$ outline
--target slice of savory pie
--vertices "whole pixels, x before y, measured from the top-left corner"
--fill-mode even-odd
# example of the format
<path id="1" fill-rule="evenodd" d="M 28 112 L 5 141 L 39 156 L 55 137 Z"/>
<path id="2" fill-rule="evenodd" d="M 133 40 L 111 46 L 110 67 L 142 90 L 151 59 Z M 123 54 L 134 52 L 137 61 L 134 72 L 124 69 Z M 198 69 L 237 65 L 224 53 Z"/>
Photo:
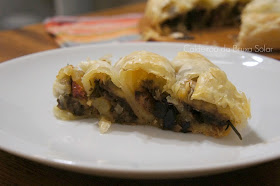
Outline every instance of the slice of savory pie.
<path id="1" fill-rule="evenodd" d="M 57 107 L 54 108 L 54 112 L 56 116 L 62 119 L 74 119 L 78 118 L 94 116 L 97 114 L 96 109 L 92 107 L 87 104 L 88 100 L 88 96 L 84 89 L 82 82 L 82 77 L 84 76 L 84 72 L 75 67 L 71 65 L 67 65 L 67 66 L 61 69 L 56 77 L 53 87 L 53 93 L 57 100 Z"/>
<path id="2" fill-rule="evenodd" d="M 201 133 L 205 135 L 217 137 L 226 136 L 232 128 L 241 140 L 241 136 L 235 127 L 246 121 L 250 116 L 250 106 L 245 94 L 237 91 L 235 87 L 227 78 L 226 74 L 215 65 L 199 54 L 183 52 L 178 53 L 172 62 L 165 58 L 157 54 L 145 51 L 136 51 L 122 58 L 113 66 L 106 62 L 101 60 L 82 62 L 79 66 L 81 70 L 72 66 L 68 66 L 61 69 L 54 84 L 54 93 L 58 99 L 58 104 L 55 110 L 57 117 L 64 119 L 72 119 L 81 117 L 92 117 L 105 118 L 107 121 L 128 124 L 152 125 L 162 129 L 183 132 Z M 79 87 L 77 92 L 75 87 Z"/>
<path id="3" fill-rule="evenodd" d="M 179 104 L 178 105 L 183 108 L 180 113 L 185 120 L 189 122 L 190 126 L 190 131 L 194 133 L 201 133 L 212 136 L 225 136 L 229 132 L 228 127 L 230 126 L 240 138 L 242 138 L 234 126 L 244 123 L 250 116 L 250 105 L 244 93 L 238 92 L 234 85 L 228 80 L 226 74 L 202 55 L 195 53 L 179 52 L 173 61 L 177 76 L 177 81 L 173 88 L 174 97 L 178 99 Z"/>
<path id="4" fill-rule="evenodd" d="M 93 61 L 81 62 L 79 65 L 79 69 L 69 65 L 61 69 L 53 86 L 54 94 L 57 99 L 58 104 L 55 110 L 56 116 L 63 119 L 74 119 L 82 117 L 105 117 L 108 121 L 123 123 L 132 123 L 136 122 L 137 118 L 129 105 L 123 92 L 120 88 L 114 84 L 119 81 L 116 80 L 114 70 L 113 72 L 111 64 L 103 60 L 95 60 Z"/>

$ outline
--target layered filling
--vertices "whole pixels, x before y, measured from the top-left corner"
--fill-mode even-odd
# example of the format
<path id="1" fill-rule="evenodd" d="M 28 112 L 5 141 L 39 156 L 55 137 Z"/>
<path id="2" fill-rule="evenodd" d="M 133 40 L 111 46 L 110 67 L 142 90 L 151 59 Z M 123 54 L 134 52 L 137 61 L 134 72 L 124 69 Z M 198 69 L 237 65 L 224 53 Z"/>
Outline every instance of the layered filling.
<path id="1" fill-rule="evenodd" d="M 153 80 L 145 80 L 141 82 L 141 85 L 135 93 L 135 97 L 140 106 L 146 110 L 147 112 L 152 113 L 155 118 L 159 121 L 159 125 L 162 129 L 175 131 L 178 132 L 189 132 L 192 130 L 192 126 L 197 124 L 201 125 L 203 124 L 210 125 L 220 130 L 224 130 L 228 128 L 228 126 L 234 127 L 226 116 L 220 114 L 216 112 L 214 105 L 208 103 L 202 102 L 187 103 L 183 103 L 184 111 L 179 112 L 177 108 L 174 104 L 169 101 L 170 96 L 167 92 L 163 92 L 158 86 L 156 86 Z M 209 111 L 205 110 L 208 106 Z M 239 133 L 237 132 L 237 133 L 239 137 Z M 236 129 L 234 128 L 234 132 Z"/>
<path id="2" fill-rule="evenodd" d="M 113 84 L 111 80 L 108 77 L 106 81 L 98 80 L 99 79 L 95 80 L 94 81 L 95 86 L 89 98 L 92 103 L 91 103 L 98 111 L 100 115 L 105 116 L 109 119 L 114 122 L 123 123 L 133 123 L 137 120 L 137 116 L 134 113 L 130 106 L 127 102 L 123 95 L 123 93 L 120 88 Z"/>
<path id="3" fill-rule="evenodd" d="M 71 113 L 76 116 L 87 116 L 94 115 L 95 111 L 94 108 L 93 108 L 87 104 L 87 96 L 83 86 L 78 83 L 74 81 L 73 81 L 71 77 L 69 77 L 69 79 L 67 82 L 68 85 L 66 86 L 70 86 L 70 94 L 68 94 L 60 95 L 57 100 L 58 105 L 57 106 L 59 109 L 67 111 Z"/>
<path id="4" fill-rule="evenodd" d="M 230 126 L 241 140 L 242 140 L 242 138 L 240 134 L 231 122 L 228 116 L 219 112 L 217 106 L 213 104 L 200 100 L 194 100 L 190 99 L 194 91 L 196 85 L 197 79 L 198 78 L 193 78 L 195 79 L 190 80 L 190 89 L 188 93 L 188 99 L 183 101 L 183 105 L 185 110 L 192 115 L 191 116 L 192 120 L 197 124 L 205 124 L 213 126 L 217 129 L 221 131 L 223 130 L 227 130 L 229 126 Z"/>
<path id="5" fill-rule="evenodd" d="M 98 79 L 93 81 L 95 86 L 90 95 L 88 96 L 81 83 L 73 81 L 71 77 L 68 77 L 67 81 L 64 81 L 64 84 L 71 89 L 70 94 L 64 94 L 59 96 L 57 100 L 58 105 L 57 106 L 59 109 L 67 111 L 71 113 L 76 116 L 104 116 L 111 121 L 121 123 L 131 123 L 136 122 L 137 118 L 130 106 L 124 97 L 123 93 L 120 88 L 116 87 L 108 77 L 103 80 Z"/>
<path id="6" fill-rule="evenodd" d="M 161 26 L 164 35 L 168 35 L 174 32 L 181 32 L 187 34 L 188 31 L 218 26 L 225 26 L 240 25 L 240 19 L 241 13 L 245 6 L 249 2 L 238 2 L 234 4 L 226 3 L 222 3 L 214 9 L 205 8 L 201 6 L 197 6 L 197 7 L 182 15 L 179 15 L 173 18 L 167 20 L 162 23 Z"/>
<path id="7" fill-rule="evenodd" d="M 230 121 L 223 116 L 218 113 L 213 113 L 206 111 L 198 109 L 190 105 L 186 104 L 184 104 L 184 108 L 189 112 L 191 113 L 193 119 L 199 123 L 204 123 L 217 126 L 225 126 L 229 125 Z M 203 104 L 207 104 L 209 103 L 205 103 Z"/>
<path id="8" fill-rule="evenodd" d="M 136 92 L 135 90 L 135 97 L 136 101 L 140 104 L 140 106 L 153 115 L 158 121 L 160 127 L 165 130 L 171 130 L 179 132 L 189 132 L 190 126 L 190 122 L 187 121 L 180 117 L 179 111 L 177 109 L 173 104 L 167 101 L 168 97 L 170 97 L 170 95 L 166 92 L 161 92 L 163 91 L 159 88 L 161 87 L 156 86 L 153 80 L 143 80 L 140 86 Z"/>

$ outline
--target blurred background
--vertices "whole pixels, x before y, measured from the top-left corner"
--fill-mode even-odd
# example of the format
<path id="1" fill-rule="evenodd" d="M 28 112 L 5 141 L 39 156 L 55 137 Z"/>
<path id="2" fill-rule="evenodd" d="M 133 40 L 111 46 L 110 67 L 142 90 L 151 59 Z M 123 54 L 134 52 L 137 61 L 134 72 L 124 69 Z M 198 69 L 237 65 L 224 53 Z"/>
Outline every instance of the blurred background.
<path id="1" fill-rule="evenodd" d="M 0 0 L 0 30 L 7 29 L 12 29 L 24 26 L 24 25 L 36 23 L 43 21 L 45 18 L 57 15 L 76 15 L 108 8 L 110 8 L 133 3 L 139 2 L 143 2 L 146 0 L 84 0 Z"/>

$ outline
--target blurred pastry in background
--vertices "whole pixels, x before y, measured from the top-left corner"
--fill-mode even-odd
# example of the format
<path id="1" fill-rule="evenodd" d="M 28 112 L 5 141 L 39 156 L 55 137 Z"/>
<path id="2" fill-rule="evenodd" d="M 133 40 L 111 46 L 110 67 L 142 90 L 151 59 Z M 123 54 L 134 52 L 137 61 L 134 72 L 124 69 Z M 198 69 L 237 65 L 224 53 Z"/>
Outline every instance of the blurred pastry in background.
<path id="1" fill-rule="evenodd" d="M 141 28 L 144 40 L 155 40 L 163 38 L 177 38 L 184 37 L 190 35 L 190 32 L 201 29 L 206 29 L 210 27 L 232 26 L 240 24 L 240 17 L 241 13 L 244 8 L 251 0 L 182 0 L 168 0 L 164 1 L 158 0 L 149 0 L 147 4 L 144 17 L 141 24 L 142 24 Z"/>
<path id="2" fill-rule="evenodd" d="M 240 32 L 237 41 L 237 46 L 240 48 L 253 48 L 253 52 L 256 48 L 256 45 L 260 46 L 271 47 L 275 49 L 280 49 L 280 0 L 270 0 L 266 1 L 258 0 L 181 0 L 149 0 L 146 7 L 144 17 L 140 23 L 140 28 L 142 36 L 144 40 L 153 40 L 160 41 L 174 39 L 188 40 L 193 39 L 192 33 L 194 33 L 199 30 L 206 30 L 210 28 L 215 28 L 240 26 L 241 31 Z"/>
<path id="3" fill-rule="evenodd" d="M 246 6 L 243 12 L 241 20 L 242 22 L 238 39 L 237 47 L 241 48 L 252 48 L 256 50 L 260 48 L 260 47 L 264 47 L 276 49 L 280 49 L 280 0 L 256 0 Z"/>

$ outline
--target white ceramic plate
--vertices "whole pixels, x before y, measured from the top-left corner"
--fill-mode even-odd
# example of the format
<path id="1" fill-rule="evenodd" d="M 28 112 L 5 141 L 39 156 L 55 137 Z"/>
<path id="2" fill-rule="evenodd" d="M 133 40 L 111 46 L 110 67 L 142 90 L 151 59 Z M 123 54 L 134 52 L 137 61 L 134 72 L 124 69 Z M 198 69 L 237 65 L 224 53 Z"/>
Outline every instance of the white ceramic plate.
<path id="1" fill-rule="evenodd" d="M 0 95 L 0 148 L 6 151 L 36 161 L 53 166 L 85 173 L 108 176 L 144 178 L 164 178 L 187 177 L 212 174 L 232 170 L 275 159 L 280 157 L 280 125 L 278 117 L 280 116 L 280 90 L 279 86 L 280 72 L 280 62 L 275 60 L 252 53 L 248 53 L 221 48 L 199 45 L 190 45 L 166 43 L 136 43 L 134 44 L 106 44 L 53 50 L 22 57 L 0 64 L 0 82 L 1 88 Z M 221 139 L 217 139 L 200 135 L 178 133 L 160 130 L 152 127 L 113 125 L 108 134 L 100 134 L 95 120 L 67 121 L 62 121 L 55 118 L 52 111 L 57 102 L 52 94 L 52 85 L 58 70 L 68 64 L 75 65 L 88 58 L 95 59 L 107 54 L 113 54 L 113 62 L 135 50 L 146 50 L 158 53 L 171 59 L 180 51 L 184 50 L 200 52 L 207 57 L 225 71 L 232 82 L 251 99 L 252 117 L 246 129 L 242 130 L 243 140 L 239 140 L 233 132 L 228 136 Z"/>

